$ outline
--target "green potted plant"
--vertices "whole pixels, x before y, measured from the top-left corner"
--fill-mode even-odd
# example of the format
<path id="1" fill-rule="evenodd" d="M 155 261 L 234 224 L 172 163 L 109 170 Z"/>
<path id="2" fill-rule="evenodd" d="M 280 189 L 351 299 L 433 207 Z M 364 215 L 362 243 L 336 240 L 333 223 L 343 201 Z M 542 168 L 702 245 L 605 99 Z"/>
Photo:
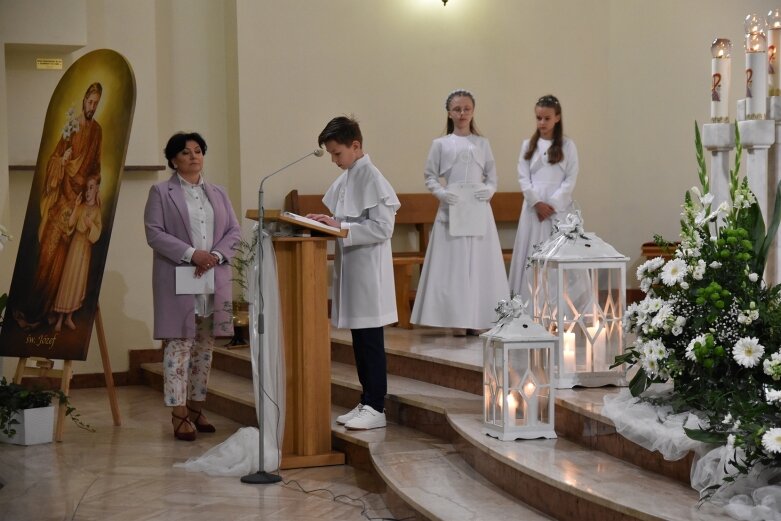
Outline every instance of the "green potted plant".
<path id="1" fill-rule="evenodd" d="M 238 285 L 240 289 L 240 293 L 233 303 L 234 337 L 226 347 L 245 347 L 249 342 L 248 336 L 249 332 L 249 302 L 247 301 L 248 281 L 253 265 L 257 247 L 257 234 L 253 232 L 253 238 L 251 242 L 241 239 L 235 248 L 235 254 L 231 261 L 231 265 L 234 270 L 235 276 L 233 279 Z"/>
<path id="2" fill-rule="evenodd" d="M 52 441 L 54 414 L 53 399 L 57 399 L 60 407 L 65 407 L 65 413 L 79 427 L 94 433 L 94 429 L 83 421 L 70 403 L 67 396 L 60 390 L 34 389 L 10 382 L 3 377 L 0 381 L 0 441 L 23 445 L 29 445 L 48 442 Z"/>

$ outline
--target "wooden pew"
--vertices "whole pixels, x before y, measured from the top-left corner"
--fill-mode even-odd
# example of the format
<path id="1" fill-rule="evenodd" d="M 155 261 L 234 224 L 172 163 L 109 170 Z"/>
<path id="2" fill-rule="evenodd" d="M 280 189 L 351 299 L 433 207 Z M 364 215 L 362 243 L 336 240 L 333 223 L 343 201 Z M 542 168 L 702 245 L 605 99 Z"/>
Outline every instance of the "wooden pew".
<path id="1" fill-rule="evenodd" d="M 411 251 L 393 251 L 394 278 L 399 328 L 411 329 L 410 319 L 411 311 L 410 302 L 414 294 L 411 283 L 414 267 L 423 265 L 431 230 L 438 210 L 439 202 L 431 193 L 404 193 L 397 194 L 401 204 L 395 220 L 396 225 L 414 225 L 418 236 L 418 249 Z M 518 224 L 523 200 L 522 192 L 497 192 L 490 201 L 496 223 Z M 284 210 L 303 215 L 310 213 L 331 214 L 322 202 L 323 194 L 305 195 L 293 190 L 285 196 Z M 503 250 L 504 261 L 509 261 L 512 256 L 512 249 Z"/>

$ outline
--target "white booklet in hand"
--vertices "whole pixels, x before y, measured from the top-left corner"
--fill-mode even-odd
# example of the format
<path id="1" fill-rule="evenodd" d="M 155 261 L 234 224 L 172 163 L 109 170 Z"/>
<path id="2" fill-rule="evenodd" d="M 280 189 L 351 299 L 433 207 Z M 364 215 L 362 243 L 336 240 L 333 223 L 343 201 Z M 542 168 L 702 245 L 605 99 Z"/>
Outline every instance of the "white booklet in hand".
<path id="1" fill-rule="evenodd" d="M 475 191 L 484 187 L 483 183 L 453 183 L 447 185 L 447 190 L 459 195 L 458 203 L 449 206 L 449 231 L 451 236 L 483 236 L 487 226 L 488 213 L 490 209 L 488 201 L 481 201 L 475 198 Z"/>
<path id="2" fill-rule="evenodd" d="M 176 294 L 213 294 L 215 290 L 214 273 L 214 269 L 210 269 L 198 278 L 195 277 L 196 266 L 176 266 Z"/>

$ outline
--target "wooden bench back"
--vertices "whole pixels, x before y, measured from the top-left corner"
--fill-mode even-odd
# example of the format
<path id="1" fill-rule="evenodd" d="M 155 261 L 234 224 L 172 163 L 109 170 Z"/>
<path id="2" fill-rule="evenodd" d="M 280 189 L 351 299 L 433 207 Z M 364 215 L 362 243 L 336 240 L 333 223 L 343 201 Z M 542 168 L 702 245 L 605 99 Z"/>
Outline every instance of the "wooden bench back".
<path id="1" fill-rule="evenodd" d="M 433 224 L 440 202 L 430 193 L 397 193 L 401 206 L 396 216 L 395 223 L 400 224 L 428 225 Z M 519 221 L 523 199 L 522 192 L 497 192 L 491 200 L 491 205 L 496 223 L 515 223 Z M 284 210 L 303 215 L 311 213 L 330 213 L 322 202 L 323 194 L 309 195 L 299 194 L 297 190 L 293 190 L 285 196 Z"/>

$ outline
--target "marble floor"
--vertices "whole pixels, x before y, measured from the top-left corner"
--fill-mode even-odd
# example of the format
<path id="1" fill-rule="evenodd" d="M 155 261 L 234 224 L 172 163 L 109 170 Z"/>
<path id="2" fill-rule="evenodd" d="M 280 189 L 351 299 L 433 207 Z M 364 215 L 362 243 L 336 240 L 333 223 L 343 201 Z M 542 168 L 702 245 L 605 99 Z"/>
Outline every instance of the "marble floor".
<path id="1" fill-rule="evenodd" d="M 234 521 L 265 520 L 274 521 L 357 520 L 393 518 L 385 506 L 381 482 L 369 474 L 348 466 L 340 466 L 283 471 L 282 476 L 287 485 L 245 485 L 238 478 L 214 477 L 173 468 L 173 464 L 202 454 L 240 428 L 240 424 L 211 413 L 209 417 L 219 431 L 214 434 L 201 434 L 193 444 L 172 440 L 169 411 L 161 405 L 161 394 L 149 387 L 118 387 L 123 426 L 113 427 L 109 405 L 104 389 L 72 390 L 71 400 L 86 421 L 97 430 L 93 433 L 81 430 L 67 420 L 63 442 L 24 447 L 0 443 L 0 521 L 147 521 L 164 519 L 170 521 L 229 520 Z M 304 494 L 298 485 L 307 490 L 324 489 L 330 490 Z"/>

